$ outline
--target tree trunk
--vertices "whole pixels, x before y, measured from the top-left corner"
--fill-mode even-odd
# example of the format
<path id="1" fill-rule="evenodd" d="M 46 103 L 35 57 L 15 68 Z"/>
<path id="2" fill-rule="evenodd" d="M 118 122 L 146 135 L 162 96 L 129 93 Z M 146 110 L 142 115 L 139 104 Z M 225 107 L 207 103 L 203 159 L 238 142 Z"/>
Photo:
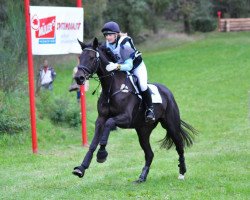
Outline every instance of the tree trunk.
<path id="1" fill-rule="evenodd" d="M 190 34 L 191 33 L 190 24 L 189 16 L 186 14 L 183 15 L 184 28 L 184 32 L 188 34 Z"/>

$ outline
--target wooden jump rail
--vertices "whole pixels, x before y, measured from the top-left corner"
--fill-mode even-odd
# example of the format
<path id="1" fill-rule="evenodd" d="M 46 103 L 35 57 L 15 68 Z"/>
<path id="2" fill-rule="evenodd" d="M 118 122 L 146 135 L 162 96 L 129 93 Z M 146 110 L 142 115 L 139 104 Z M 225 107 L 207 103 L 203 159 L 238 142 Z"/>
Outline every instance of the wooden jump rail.
<path id="1" fill-rule="evenodd" d="M 222 18 L 224 19 L 219 18 L 218 23 L 218 31 L 222 32 L 239 31 L 250 31 L 250 18 Z"/>

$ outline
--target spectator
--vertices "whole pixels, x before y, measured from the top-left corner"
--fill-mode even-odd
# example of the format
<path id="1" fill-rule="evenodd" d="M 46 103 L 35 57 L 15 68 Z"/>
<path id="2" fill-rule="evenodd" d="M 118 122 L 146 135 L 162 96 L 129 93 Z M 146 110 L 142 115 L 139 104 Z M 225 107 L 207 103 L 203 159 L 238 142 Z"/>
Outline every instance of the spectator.
<path id="1" fill-rule="evenodd" d="M 49 65 L 47 60 L 44 60 L 44 62 L 42 66 L 40 68 L 38 76 L 39 76 L 38 79 L 38 90 L 39 92 L 40 88 L 44 89 L 53 90 L 53 81 L 55 80 L 56 74 L 56 73 L 52 67 L 50 66 Z"/>

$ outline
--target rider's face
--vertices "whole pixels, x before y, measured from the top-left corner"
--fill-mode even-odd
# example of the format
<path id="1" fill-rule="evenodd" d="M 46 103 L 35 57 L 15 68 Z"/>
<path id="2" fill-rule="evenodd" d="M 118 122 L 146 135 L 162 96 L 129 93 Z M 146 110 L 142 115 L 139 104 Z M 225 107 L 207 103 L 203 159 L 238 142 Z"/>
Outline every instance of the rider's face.
<path id="1" fill-rule="evenodd" d="M 105 37 L 109 44 L 110 43 L 114 43 L 116 41 L 117 35 L 118 34 L 105 34 Z"/>

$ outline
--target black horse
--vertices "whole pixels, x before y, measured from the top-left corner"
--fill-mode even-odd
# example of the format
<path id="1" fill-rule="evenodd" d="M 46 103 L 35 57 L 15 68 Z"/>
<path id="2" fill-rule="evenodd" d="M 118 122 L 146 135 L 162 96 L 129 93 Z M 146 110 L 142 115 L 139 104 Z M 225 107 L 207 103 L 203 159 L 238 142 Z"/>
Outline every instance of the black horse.
<path id="1" fill-rule="evenodd" d="M 102 91 L 98 101 L 98 116 L 95 123 L 95 133 L 88 151 L 81 165 L 74 168 L 73 174 L 81 178 L 84 176 L 85 171 L 89 166 L 97 146 L 101 145 L 97 153 L 97 162 L 101 163 L 105 161 L 109 153 L 105 150 L 110 132 L 117 127 L 124 128 L 132 128 L 136 130 L 139 140 L 139 142 L 145 154 L 145 165 L 142 170 L 141 174 L 136 182 L 145 182 L 154 156 L 154 154 L 150 145 L 150 135 L 152 131 L 157 125 L 159 121 L 162 126 L 167 132 L 165 138 L 161 140 L 161 146 L 168 149 L 174 144 L 179 156 L 179 179 L 184 179 L 186 168 L 184 154 L 184 146 L 191 146 L 193 142 L 192 139 L 196 131 L 193 127 L 181 120 L 178 107 L 172 94 L 169 89 L 162 85 L 157 83 L 153 84 L 157 87 L 162 98 L 162 103 L 154 104 L 155 115 L 156 119 L 154 123 L 146 123 L 144 114 L 145 110 L 145 106 L 142 101 L 138 96 L 133 84 L 129 81 L 128 74 L 121 71 L 108 72 L 105 68 L 109 62 L 110 58 L 107 53 L 98 42 L 99 41 L 95 38 L 92 44 L 87 45 L 79 41 L 82 49 L 82 52 L 80 56 L 80 63 L 75 78 L 78 85 L 84 84 L 85 80 L 91 78 L 96 73 L 102 87 Z"/>

